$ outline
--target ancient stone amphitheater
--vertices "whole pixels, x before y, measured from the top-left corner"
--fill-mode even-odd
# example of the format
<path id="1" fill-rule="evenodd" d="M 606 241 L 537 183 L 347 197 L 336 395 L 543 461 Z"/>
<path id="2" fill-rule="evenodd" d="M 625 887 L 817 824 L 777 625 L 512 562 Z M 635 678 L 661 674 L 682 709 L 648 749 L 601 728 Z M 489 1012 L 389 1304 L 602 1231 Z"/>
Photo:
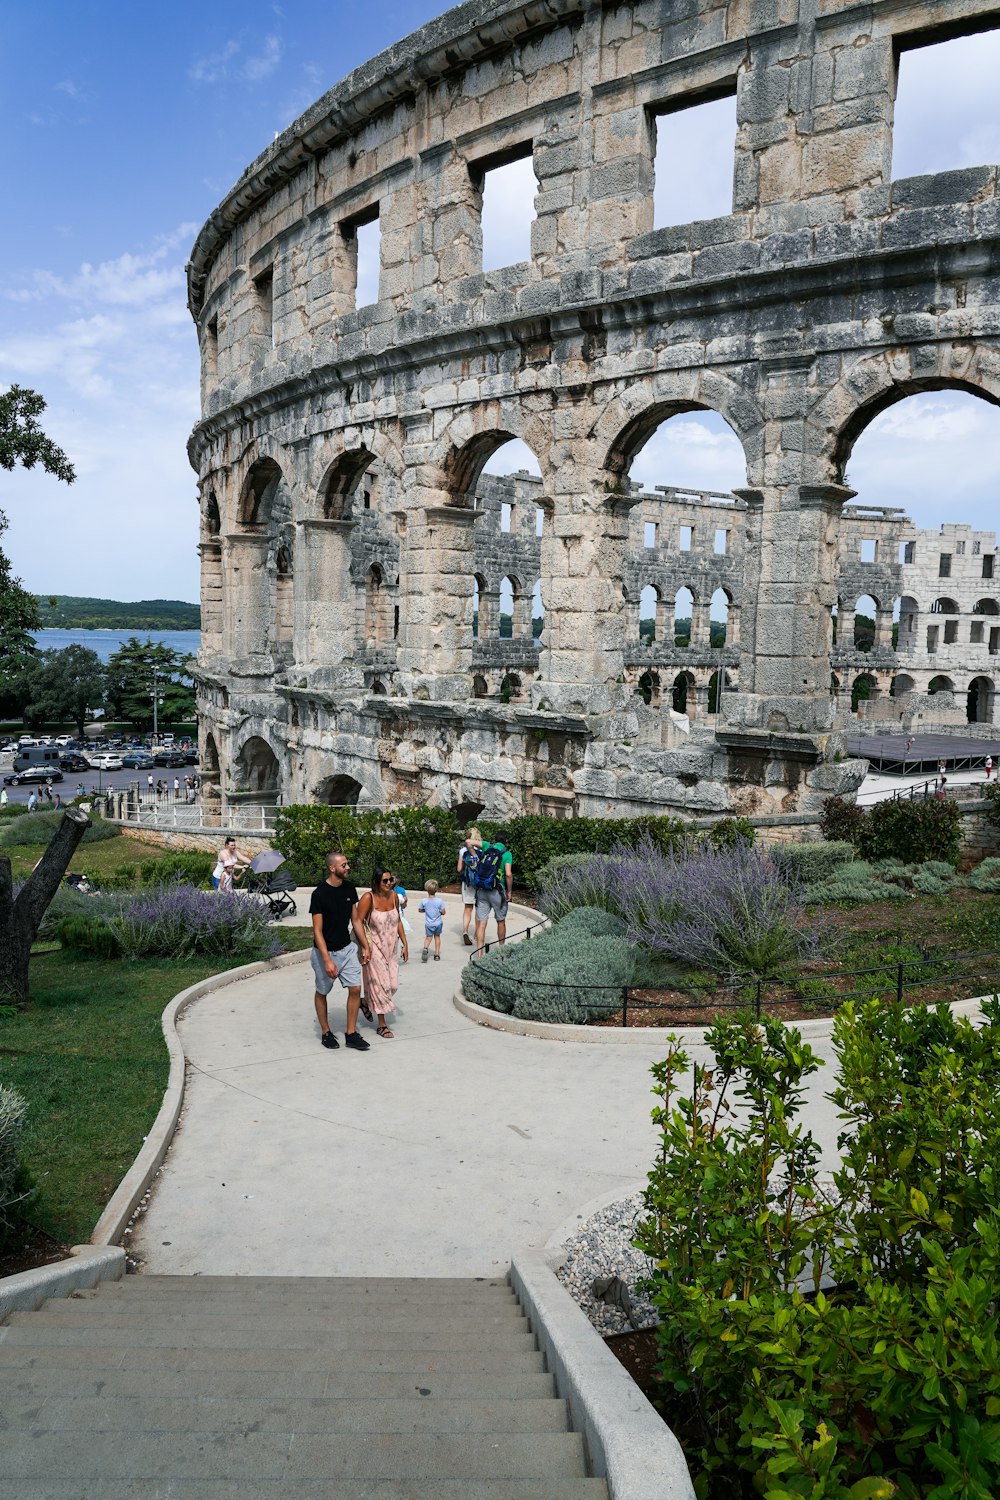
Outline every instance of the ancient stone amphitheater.
<path id="1" fill-rule="evenodd" d="M 908 48 L 996 23 L 994 0 L 472 0 L 362 66 L 317 102 L 251 165 L 199 233 L 189 265 L 189 299 L 201 343 L 203 416 L 189 443 L 202 497 L 203 641 L 198 677 L 206 787 L 228 800 L 429 803 L 472 814 L 809 809 L 826 792 L 856 786 L 863 768 L 842 754 L 850 709 L 908 724 L 935 703 L 938 723 L 993 717 L 994 601 L 984 561 L 996 539 L 960 526 L 918 535 L 902 512 L 853 508 L 843 471 L 856 439 L 879 411 L 911 393 L 953 387 L 1000 401 L 997 167 L 892 181 L 893 114 L 899 56 Z M 665 115 L 728 95 L 736 98 L 732 212 L 709 220 L 654 229 L 653 183 L 656 130 Z M 727 495 L 638 490 L 627 478 L 633 457 L 665 418 L 703 408 L 722 415 L 745 449 L 747 485 Z M 537 184 L 529 261 L 483 272 L 483 184 L 496 166 L 530 157 Z M 356 307 L 359 231 L 379 220 L 379 300 Z M 483 466 L 513 437 L 535 453 L 542 477 L 490 478 Z M 968 589 L 938 583 L 939 554 L 969 561 Z M 874 602 L 874 632 L 859 645 L 848 624 L 862 594 Z M 711 597 L 723 598 L 724 628 L 708 622 Z"/>

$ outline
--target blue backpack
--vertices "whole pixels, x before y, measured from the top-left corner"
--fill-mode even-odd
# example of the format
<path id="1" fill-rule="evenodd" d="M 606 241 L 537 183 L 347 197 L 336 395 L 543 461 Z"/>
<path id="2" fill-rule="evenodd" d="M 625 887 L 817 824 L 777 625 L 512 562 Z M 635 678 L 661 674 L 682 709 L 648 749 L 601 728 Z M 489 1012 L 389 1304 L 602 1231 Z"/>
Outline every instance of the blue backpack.
<path id="1" fill-rule="evenodd" d="M 471 874 L 471 882 L 476 888 L 488 891 L 496 889 L 499 884 L 503 857 L 507 851 L 504 846 L 489 846 L 480 851 L 476 865 Z"/>

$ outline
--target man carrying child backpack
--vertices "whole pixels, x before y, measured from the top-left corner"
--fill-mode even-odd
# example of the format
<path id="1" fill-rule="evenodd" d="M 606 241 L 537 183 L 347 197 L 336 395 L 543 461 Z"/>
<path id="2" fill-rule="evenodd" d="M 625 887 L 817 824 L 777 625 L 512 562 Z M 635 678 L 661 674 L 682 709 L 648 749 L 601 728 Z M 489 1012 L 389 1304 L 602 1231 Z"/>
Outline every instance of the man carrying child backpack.
<path id="1" fill-rule="evenodd" d="M 487 923 L 491 913 L 495 916 L 498 940 L 503 943 L 506 937 L 506 917 L 513 884 L 512 857 L 507 844 L 508 835 L 500 830 L 492 842 L 482 844 L 474 871 L 470 872 L 476 892 L 475 912 L 476 924 L 475 948 L 481 949 L 484 943 Z"/>

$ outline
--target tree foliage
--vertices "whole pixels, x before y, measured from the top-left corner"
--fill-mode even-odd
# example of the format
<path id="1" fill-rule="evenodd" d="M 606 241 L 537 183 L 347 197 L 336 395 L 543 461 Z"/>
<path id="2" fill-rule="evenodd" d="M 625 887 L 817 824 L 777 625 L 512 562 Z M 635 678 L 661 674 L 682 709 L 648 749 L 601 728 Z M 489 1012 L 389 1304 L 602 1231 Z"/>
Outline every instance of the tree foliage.
<path id="1" fill-rule="evenodd" d="M 103 707 L 107 679 L 106 668 L 93 650 L 78 644 L 73 644 L 59 651 L 46 651 L 32 660 L 25 673 L 26 697 L 23 712 L 29 724 L 35 725 L 68 720 L 73 722 L 80 736 L 84 734 L 88 712 Z"/>
<path id="2" fill-rule="evenodd" d="M 158 719 L 161 726 L 191 720 L 195 713 L 195 694 L 181 655 L 162 644 L 131 637 L 111 657 L 106 667 L 107 703 L 110 716 L 126 721 L 138 730 L 147 731 L 153 727 L 153 690 L 155 681 L 158 700 Z"/>

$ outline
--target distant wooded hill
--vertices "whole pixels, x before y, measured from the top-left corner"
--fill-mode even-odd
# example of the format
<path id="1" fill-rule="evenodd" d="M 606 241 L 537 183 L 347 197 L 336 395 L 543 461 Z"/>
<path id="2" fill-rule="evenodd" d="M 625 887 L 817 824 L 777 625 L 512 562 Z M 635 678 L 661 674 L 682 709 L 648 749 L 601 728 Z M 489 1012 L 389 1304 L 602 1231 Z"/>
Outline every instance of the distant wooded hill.
<path id="1" fill-rule="evenodd" d="M 127 602 L 75 596 L 37 596 L 43 628 L 138 630 L 200 630 L 200 607 L 196 604 L 173 600 L 146 600 Z"/>

